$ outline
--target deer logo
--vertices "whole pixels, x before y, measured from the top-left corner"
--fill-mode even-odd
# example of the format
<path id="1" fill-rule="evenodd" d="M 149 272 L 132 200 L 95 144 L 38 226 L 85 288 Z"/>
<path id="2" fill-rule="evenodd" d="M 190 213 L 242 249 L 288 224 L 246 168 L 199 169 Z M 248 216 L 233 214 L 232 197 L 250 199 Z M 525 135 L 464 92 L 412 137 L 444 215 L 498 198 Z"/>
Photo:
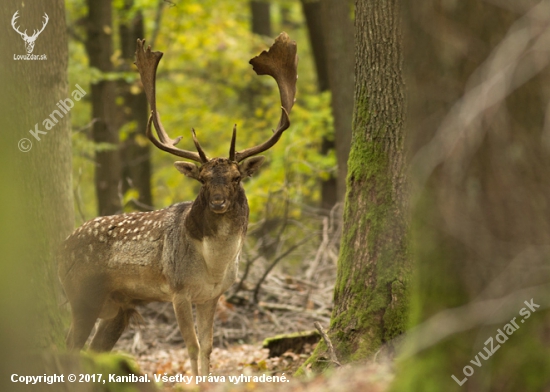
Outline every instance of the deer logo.
<path id="1" fill-rule="evenodd" d="M 16 21 L 19 16 L 17 10 L 12 17 L 11 24 L 14 30 L 21 35 L 25 43 L 25 47 L 28 54 L 30 54 L 33 52 L 36 40 L 45 28 L 49 20 L 48 16 L 45 12 L 43 17 L 45 20 L 41 29 L 39 30 L 34 30 L 32 36 L 27 36 L 27 29 L 23 32 L 19 31 L 18 27 L 16 25 Z"/>

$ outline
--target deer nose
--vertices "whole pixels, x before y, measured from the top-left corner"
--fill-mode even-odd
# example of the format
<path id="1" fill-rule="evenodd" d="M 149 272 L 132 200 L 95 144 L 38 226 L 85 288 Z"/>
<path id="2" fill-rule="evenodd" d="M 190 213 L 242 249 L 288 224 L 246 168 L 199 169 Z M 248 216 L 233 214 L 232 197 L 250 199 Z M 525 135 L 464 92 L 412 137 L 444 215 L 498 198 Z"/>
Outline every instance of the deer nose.
<path id="1" fill-rule="evenodd" d="M 212 199 L 211 197 L 210 203 L 211 207 L 215 210 L 219 210 L 224 208 L 226 204 L 225 197 L 224 199 L 223 195 L 213 195 Z"/>

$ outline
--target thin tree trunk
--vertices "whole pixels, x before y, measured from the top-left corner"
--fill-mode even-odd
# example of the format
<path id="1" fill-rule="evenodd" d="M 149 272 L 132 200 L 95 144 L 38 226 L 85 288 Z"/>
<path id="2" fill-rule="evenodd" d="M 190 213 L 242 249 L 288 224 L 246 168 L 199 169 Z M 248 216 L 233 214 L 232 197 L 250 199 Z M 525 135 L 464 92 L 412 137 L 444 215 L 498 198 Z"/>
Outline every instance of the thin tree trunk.
<path id="1" fill-rule="evenodd" d="M 303 12 L 308 29 L 309 40 L 312 50 L 317 76 L 317 85 L 320 92 L 328 91 L 330 87 L 329 83 L 328 64 L 327 54 L 325 44 L 325 34 L 322 15 L 321 2 L 317 0 L 301 0 Z M 337 202 L 337 178 L 332 174 L 327 180 L 321 180 L 321 208 L 325 210 L 330 211 Z M 334 138 L 323 138 L 321 145 L 321 153 L 326 154 L 335 148 Z"/>
<path id="2" fill-rule="evenodd" d="M 331 94 L 331 104 L 334 121 L 334 147 L 336 152 L 338 171 L 336 176 L 337 188 L 337 201 L 343 201 L 345 196 L 347 172 L 347 161 L 349 157 L 353 111 L 354 56 L 354 35 L 352 13 L 353 2 L 348 0 L 322 0 L 323 31 L 330 33 L 324 35 L 324 39 L 329 83 Z"/>
<path id="3" fill-rule="evenodd" d="M 0 8 L 0 33 L 3 38 L 0 42 L 0 49 L 3 54 L 0 66 L 0 79 L 2 83 L 2 94 L 0 98 L 0 113 L 4 130 L 0 134 L 0 186 L 0 229 L 2 262 L 0 268 L 0 342 L 2 348 L 0 390 L 23 390 L 29 387 L 10 382 L 9 374 L 30 374 L 34 361 L 28 357 L 30 351 L 63 345 L 64 329 L 58 303 L 58 284 L 55 255 L 59 243 L 72 229 L 74 224 L 71 182 L 71 139 L 69 114 L 60 112 L 52 128 L 47 129 L 43 123 L 58 108 L 57 103 L 71 97 L 67 82 L 67 63 L 68 57 L 64 2 L 60 0 L 48 0 L 27 3 L 23 8 L 20 1 L 6 0 Z M 22 31 L 39 30 L 44 21 L 44 14 L 48 14 L 49 22 L 36 40 L 33 55 L 46 56 L 47 60 L 16 61 L 12 56 L 26 54 L 24 42 L 20 35 L 14 32 L 9 22 L 17 10 L 19 14 L 17 23 Z M 82 104 L 73 100 L 74 105 Z"/>
<path id="4" fill-rule="evenodd" d="M 95 153 L 95 185 L 98 204 L 98 216 L 111 215 L 121 212 L 121 168 L 118 130 L 116 126 L 117 109 L 116 104 L 116 82 L 105 80 L 91 85 L 92 115 L 94 122 L 92 130 L 93 139 L 95 143 L 108 143 L 113 148 L 107 149 L 103 148 Z M 95 67 L 102 72 L 110 72 L 114 70 L 111 58 L 113 54 L 112 29 L 112 7 L 111 0 L 87 0 L 88 10 L 86 47 L 91 67 Z"/>
<path id="5" fill-rule="evenodd" d="M 344 363 L 365 358 L 405 330 L 408 305 L 408 280 L 410 266 L 407 241 L 406 182 L 404 171 L 404 86 L 402 74 L 402 51 L 399 0 L 358 0 L 356 4 L 356 74 L 353 134 L 349 165 L 343 232 L 334 297 L 334 308 L 328 333 L 340 361 Z M 326 350 L 325 342 L 320 342 L 311 358 L 307 361 L 317 368 L 326 366 L 326 362 L 316 361 Z"/>
<path id="6" fill-rule="evenodd" d="M 124 99 L 124 110 L 119 111 L 123 115 L 122 123 L 135 123 L 135 129 L 131 131 L 122 146 L 122 160 L 123 194 L 132 187 L 138 191 L 137 208 L 143 209 L 153 205 L 151 186 L 151 176 L 150 145 L 146 136 L 146 129 L 148 118 L 148 107 L 145 92 L 141 90 L 137 93 L 133 92 L 130 84 L 124 81 L 119 81 L 119 88 Z M 130 71 L 133 63 L 137 38 L 145 38 L 142 13 L 138 11 L 132 19 L 120 25 L 120 32 L 122 55 L 124 60 L 123 71 Z M 127 11 L 131 8 L 133 1 L 127 1 L 126 6 Z"/>
<path id="7" fill-rule="evenodd" d="M 324 29 L 322 14 L 321 3 L 319 0 L 301 0 L 303 12 L 308 29 L 308 34 L 314 60 L 317 77 L 318 88 L 320 92 L 328 91 L 330 87 L 329 83 L 328 66 L 326 48 L 324 43 L 326 33 Z"/>
<path id="8" fill-rule="evenodd" d="M 251 11 L 252 31 L 253 33 L 270 37 L 272 36 L 271 21 L 270 2 L 266 0 L 264 1 L 253 1 L 255 0 L 249 2 L 250 7 Z"/>

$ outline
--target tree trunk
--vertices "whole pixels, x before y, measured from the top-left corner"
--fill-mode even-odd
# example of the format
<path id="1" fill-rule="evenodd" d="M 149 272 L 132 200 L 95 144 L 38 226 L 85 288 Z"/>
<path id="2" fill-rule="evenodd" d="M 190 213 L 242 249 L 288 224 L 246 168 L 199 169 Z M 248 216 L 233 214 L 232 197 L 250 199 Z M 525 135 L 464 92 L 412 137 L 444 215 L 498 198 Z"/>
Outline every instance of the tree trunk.
<path id="1" fill-rule="evenodd" d="M 266 0 L 264 1 L 254 1 L 250 1 L 252 31 L 253 33 L 270 37 L 272 36 L 270 6 L 270 2 Z"/>
<path id="2" fill-rule="evenodd" d="M 352 143 L 348 167 L 347 193 L 345 206 L 343 232 L 334 297 L 334 308 L 328 333 L 340 361 L 344 363 L 365 358 L 404 331 L 407 319 L 409 263 L 407 238 L 406 185 L 404 170 L 404 137 L 403 132 L 404 98 L 399 0 L 359 0 L 356 4 L 356 68 L 355 101 Z M 316 361 L 327 349 L 322 341 L 308 361 L 316 369 L 327 365 Z"/>
<path id="3" fill-rule="evenodd" d="M 550 54 L 533 47 L 550 22 L 547 2 L 542 2 L 530 17 L 521 17 L 534 2 L 517 3 L 513 11 L 501 8 L 495 3 L 467 0 L 453 3 L 407 1 L 407 62 L 409 66 L 410 103 L 414 179 L 413 240 L 417 265 L 411 297 L 411 322 L 418 326 L 408 347 L 392 390 L 499 391 L 550 391 L 550 314 L 549 309 L 550 205 L 547 201 L 550 193 L 550 153 L 548 93 Z M 439 323 L 431 327 L 430 317 Z"/>
<path id="4" fill-rule="evenodd" d="M 321 2 L 317 0 L 301 0 L 303 12 L 308 29 L 309 40 L 313 55 L 317 77 L 317 83 L 319 92 L 324 92 L 329 90 L 329 85 L 328 62 L 325 44 L 325 35 L 322 15 Z M 330 211 L 337 202 L 337 178 L 332 174 L 327 180 L 321 180 L 321 209 Z M 321 143 L 321 153 L 326 154 L 335 148 L 334 138 L 328 138 L 324 137 Z"/>
<path id="5" fill-rule="evenodd" d="M 327 55 L 324 40 L 325 35 L 322 15 L 321 2 L 318 0 L 301 0 L 303 12 L 307 24 L 309 39 L 313 55 L 317 77 L 318 88 L 320 92 L 329 91 L 329 79 L 327 61 Z"/>
<path id="6" fill-rule="evenodd" d="M 64 330 L 58 304 L 58 284 L 55 255 L 59 243 L 72 229 L 74 224 L 71 182 L 71 140 L 69 114 L 61 111 L 57 105 L 60 100 L 72 99 L 75 106 L 80 104 L 71 95 L 67 83 L 67 61 L 68 57 L 64 2 L 60 0 L 47 0 L 27 3 L 23 8 L 20 1 L 6 0 L 0 9 L 0 33 L 3 38 L 0 42 L 0 49 L 3 54 L 0 66 L 0 77 L 2 88 L 0 107 L 3 129 L 0 133 L 0 183 L 2 187 L 0 194 L 0 235 L 2 239 L 2 262 L 0 268 L 0 342 L 3 357 L 0 362 L 0 390 L 11 391 L 25 388 L 10 382 L 9 374 L 25 374 L 33 364 L 28 357 L 29 351 L 63 344 Z M 16 11 L 20 12 L 16 23 L 23 32 L 41 29 L 45 12 L 50 20 L 36 40 L 33 55 L 45 55 L 47 60 L 15 60 L 12 56 L 26 54 L 24 42 L 20 35 L 14 32 L 9 22 Z M 49 129 L 43 124 L 49 118 L 53 126 Z"/>
<path id="7" fill-rule="evenodd" d="M 147 139 L 146 132 L 148 117 L 148 106 L 145 93 L 142 89 L 136 93 L 126 81 L 122 80 L 119 84 L 119 89 L 124 99 L 124 110 L 119 111 L 123 118 L 123 123 L 131 123 L 133 128 L 129 133 L 122 146 L 122 161 L 123 193 L 132 188 L 138 190 L 138 198 L 135 207 L 140 210 L 144 210 L 153 205 L 151 186 L 150 144 Z M 145 38 L 142 13 L 138 11 L 128 22 L 120 24 L 120 38 L 124 71 L 129 72 L 132 68 L 137 38 Z M 131 9 L 133 1 L 127 1 L 125 7 L 127 12 Z"/>
<path id="8" fill-rule="evenodd" d="M 352 9 L 352 2 L 348 0 L 322 0 L 323 31 L 330 34 L 324 34 L 324 39 L 329 83 L 331 94 L 331 104 L 334 121 L 334 146 L 336 153 L 338 170 L 336 178 L 337 201 L 344 201 L 346 189 L 347 167 L 351 141 L 351 133 L 353 110 L 354 56 L 354 39 Z"/>
<path id="9" fill-rule="evenodd" d="M 121 193 L 121 168 L 118 130 L 116 126 L 116 85 L 115 81 L 102 80 L 91 85 L 92 114 L 93 122 L 92 135 L 95 143 L 102 143 L 100 150 L 96 151 L 95 158 L 95 184 L 98 203 L 98 215 L 102 216 L 115 214 L 121 212 L 121 202 L 119 194 Z M 86 48 L 91 66 L 105 73 L 114 71 L 111 59 L 113 52 L 112 33 L 112 7 L 111 0 L 87 0 L 88 12 Z M 105 149 L 105 143 L 111 146 Z"/>

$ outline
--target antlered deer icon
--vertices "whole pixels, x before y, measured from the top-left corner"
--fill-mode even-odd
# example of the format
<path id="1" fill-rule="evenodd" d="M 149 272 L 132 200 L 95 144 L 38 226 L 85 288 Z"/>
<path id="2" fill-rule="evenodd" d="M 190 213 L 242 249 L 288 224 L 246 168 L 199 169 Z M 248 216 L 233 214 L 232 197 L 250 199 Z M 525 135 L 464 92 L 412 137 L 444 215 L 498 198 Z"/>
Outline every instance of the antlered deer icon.
<path id="1" fill-rule="evenodd" d="M 14 30 L 19 33 L 25 42 L 25 47 L 28 54 L 32 53 L 34 49 L 35 42 L 37 38 L 45 28 L 49 20 L 48 16 L 45 12 L 43 17 L 45 20 L 41 29 L 39 30 L 34 30 L 32 36 L 29 36 L 26 34 L 27 30 L 21 33 L 15 23 L 17 18 L 19 18 L 18 11 L 16 11 L 12 18 L 11 24 Z"/>

